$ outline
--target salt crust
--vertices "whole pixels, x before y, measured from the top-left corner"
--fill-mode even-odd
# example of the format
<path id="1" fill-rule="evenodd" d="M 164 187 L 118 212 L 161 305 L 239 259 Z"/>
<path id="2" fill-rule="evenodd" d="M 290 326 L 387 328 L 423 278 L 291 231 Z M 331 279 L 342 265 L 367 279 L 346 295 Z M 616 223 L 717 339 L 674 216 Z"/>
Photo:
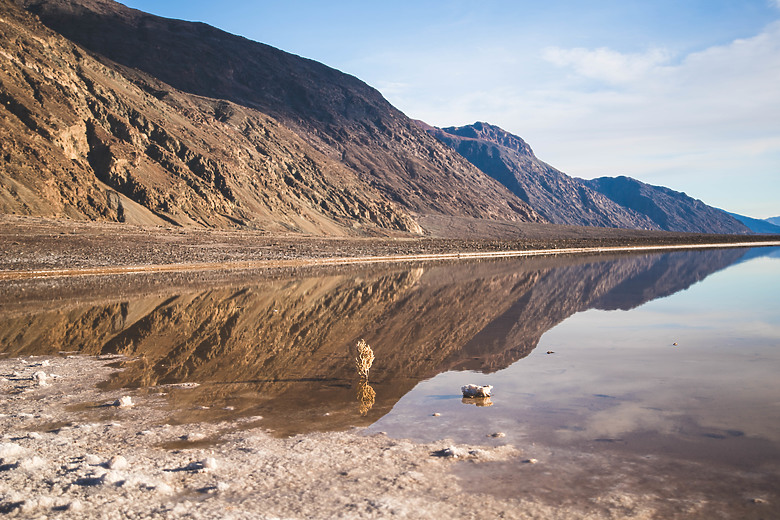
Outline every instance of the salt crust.
<path id="1" fill-rule="evenodd" d="M 451 473 L 462 464 L 487 464 L 519 459 L 523 452 L 509 445 L 488 447 L 458 445 L 446 440 L 428 445 L 393 439 L 385 435 L 363 435 L 360 431 L 308 434 L 286 439 L 275 438 L 259 428 L 246 430 L 246 421 L 176 425 L 166 424 L 169 412 L 156 395 L 141 395 L 133 408 L 125 411 L 115 407 L 83 407 L 83 403 L 110 402 L 123 396 L 102 393 L 95 386 L 110 375 L 109 360 L 70 356 L 50 358 L 49 363 L 62 376 L 41 387 L 32 377 L 32 368 L 20 359 L 0 360 L 0 376 L 18 372 L 13 386 L 0 387 L 0 467 L 0 510 L 10 517 L 33 518 L 195 518 L 389 518 L 555 518 L 582 517 L 584 511 L 508 498 L 464 493 L 469 485 Z M 221 441 L 210 447 L 166 450 L 163 444 L 197 435 Z M 51 431 L 50 423 L 72 424 Z M 23 422 L 26 434 L 17 434 Z"/>

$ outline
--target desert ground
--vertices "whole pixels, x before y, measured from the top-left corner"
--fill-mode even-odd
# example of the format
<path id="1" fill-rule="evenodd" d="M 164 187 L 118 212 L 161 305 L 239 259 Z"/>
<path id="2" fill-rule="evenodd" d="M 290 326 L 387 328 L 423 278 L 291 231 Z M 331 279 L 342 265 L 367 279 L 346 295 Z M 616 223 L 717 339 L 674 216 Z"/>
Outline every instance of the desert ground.
<path id="1" fill-rule="evenodd" d="M 170 421 L 169 388 L 103 390 L 100 385 L 119 369 L 118 358 L 81 356 L 67 351 L 54 356 L 10 357 L 0 350 L 0 511 L 10 517 L 31 518 L 677 518 L 706 518 L 720 507 L 694 489 L 688 498 L 671 500 L 678 483 L 695 474 L 703 486 L 728 486 L 729 476 L 680 463 L 666 479 L 641 474 L 635 461 L 551 450 L 543 446 L 515 445 L 499 432 L 485 431 L 484 444 L 458 445 L 447 439 L 425 444 L 355 429 L 280 438 L 263 429 L 261 417 L 181 424 Z M 460 232 L 462 239 L 405 236 L 328 238 L 270 235 L 257 232 L 153 228 L 0 216 L 0 308 L 34 305 L 57 306 L 57 298 L 87 297 L 110 279 L 118 291 L 139 292 L 164 284 L 187 285 L 335 268 L 318 264 L 317 259 L 634 245 L 694 244 L 770 240 L 778 237 L 729 237 L 524 225 L 521 235 L 496 223 L 489 239 L 476 240 L 466 221 L 440 224 Z M 745 497 L 738 514 L 759 518 L 776 507 L 761 493 Z M 522 495 L 507 493 L 506 479 L 538 482 L 537 491 Z M 144 276 L 143 269 L 158 270 L 155 276 Z"/>

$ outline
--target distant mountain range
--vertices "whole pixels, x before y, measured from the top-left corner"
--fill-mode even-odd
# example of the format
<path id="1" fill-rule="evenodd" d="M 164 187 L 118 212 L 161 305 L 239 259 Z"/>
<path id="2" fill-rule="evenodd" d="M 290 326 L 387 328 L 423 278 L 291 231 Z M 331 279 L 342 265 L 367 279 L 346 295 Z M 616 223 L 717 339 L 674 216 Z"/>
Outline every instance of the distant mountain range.
<path id="1" fill-rule="evenodd" d="M 733 213 L 728 213 L 741 222 L 750 229 L 753 233 L 762 234 L 780 234 L 780 222 L 780 217 L 775 217 L 767 219 L 757 219 Z"/>
<path id="2" fill-rule="evenodd" d="M 156 17 L 108 0 L 0 0 L 0 48 L 4 62 L 0 75 L 0 213 L 125 222 L 144 225 L 228 227 L 328 235 L 429 233 L 425 226 L 441 217 L 467 218 L 479 222 L 541 223 L 719 233 L 750 233 L 738 219 L 680 193 L 625 178 L 576 180 L 538 160 L 524 140 L 485 123 L 456 128 L 421 127 L 387 102 L 379 92 L 354 77 L 324 65 L 202 24 Z"/>
<path id="3" fill-rule="evenodd" d="M 749 229 L 737 219 L 723 211 L 709 206 L 682 193 L 665 188 L 651 185 L 626 177 L 607 177 L 591 180 L 573 178 L 543 162 L 536 157 L 530 147 L 521 138 L 492 125 L 480 122 L 462 127 L 437 128 L 418 122 L 429 133 L 458 152 L 481 170 L 500 182 L 551 222 L 559 224 L 651 229 L 674 231 L 720 233 L 750 233 Z"/>

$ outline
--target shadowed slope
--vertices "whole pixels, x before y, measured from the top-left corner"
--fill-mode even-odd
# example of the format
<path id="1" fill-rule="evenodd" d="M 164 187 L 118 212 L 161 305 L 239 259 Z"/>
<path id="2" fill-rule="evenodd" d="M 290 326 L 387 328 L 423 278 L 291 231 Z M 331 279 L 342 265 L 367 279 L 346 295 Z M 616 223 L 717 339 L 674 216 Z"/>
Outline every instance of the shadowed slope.
<path id="1" fill-rule="evenodd" d="M 183 92 L 226 101 L 263 113 L 286 126 L 320 153 L 353 173 L 364 185 L 405 210 L 417 214 L 441 214 L 514 221 L 540 221 L 544 220 L 514 195 L 417 127 L 413 122 L 392 106 L 374 89 L 353 77 L 325 66 L 202 24 L 160 18 L 127 8 L 110 0 L 27 0 L 22 3 L 51 27 L 82 46 L 122 65 L 142 71 Z M 150 91 L 162 99 L 167 95 L 167 89 L 157 84 Z"/>

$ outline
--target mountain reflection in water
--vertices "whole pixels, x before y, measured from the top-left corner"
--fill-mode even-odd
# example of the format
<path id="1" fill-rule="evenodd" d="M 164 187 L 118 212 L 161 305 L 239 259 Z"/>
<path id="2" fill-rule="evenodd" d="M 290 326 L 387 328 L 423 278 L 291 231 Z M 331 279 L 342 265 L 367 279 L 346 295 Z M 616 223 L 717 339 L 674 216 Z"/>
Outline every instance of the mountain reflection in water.
<path id="1" fill-rule="evenodd" d="M 152 392 L 167 391 L 174 421 L 216 420 L 262 415 L 262 425 L 281 435 L 368 425 L 380 418 L 421 381 L 451 370 L 473 370 L 490 373 L 507 367 L 531 353 L 544 333 L 573 314 L 589 309 L 628 309 L 684 289 L 711 274 L 740 260 L 745 249 L 718 250 L 614 257 L 564 257 L 431 265 L 409 270 L 399 266 L 324 276 L 251 282 L 247 287 L 228 287 L 173 294 L 158 294 L 86 304 L 65 301 L 54 310 L 35 310 L 0 301 L 0 345 L 9 356 L 42 355 L 74 350 L 87 355 L 118 354 L 132 357 L 105 386 L 147 388 Z M 371 371 L 371 407 L 355 369 L 354 345 L 363 337 L 376 354 Z M 181 383 L 199 383 L 194 389 L 171 386 Z"/>

